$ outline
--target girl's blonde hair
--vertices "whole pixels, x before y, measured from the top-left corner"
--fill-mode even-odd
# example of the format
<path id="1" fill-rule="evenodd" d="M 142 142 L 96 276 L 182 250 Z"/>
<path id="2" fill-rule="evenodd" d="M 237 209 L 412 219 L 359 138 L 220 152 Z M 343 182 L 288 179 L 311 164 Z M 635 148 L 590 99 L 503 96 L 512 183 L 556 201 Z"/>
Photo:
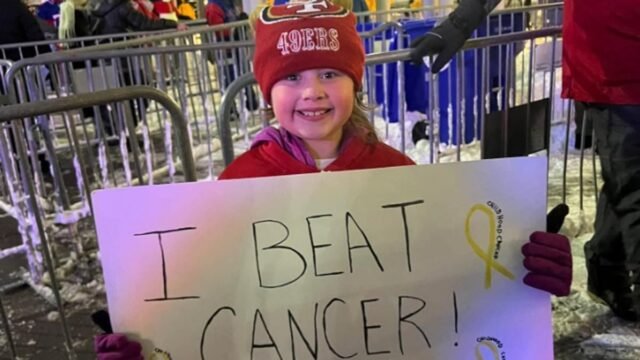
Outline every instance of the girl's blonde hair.
<path id="1" fill-rule="evenodd" d="M 256 24 L 260 15 L 260 13 L 264 8 L 268 6 L 267 4 L 260 4 L 256 6 L 256 7 L 249 15 L 248 22 L 249 20 L 249 25 L 253 34 L 255 34 L 256 26 Z"/>
<path id="2" fill-rule="evenodd" d="M 356 92 L 355 97 L 355 101 L 352 113 L 349 119 L 345 125 L 344 129 L 358 137 L 366 143 L 371 144 L 377 143 L 379 139 L 374 127 L 367 117 L 367 112 L 369 109 L 360 98 Z"/>

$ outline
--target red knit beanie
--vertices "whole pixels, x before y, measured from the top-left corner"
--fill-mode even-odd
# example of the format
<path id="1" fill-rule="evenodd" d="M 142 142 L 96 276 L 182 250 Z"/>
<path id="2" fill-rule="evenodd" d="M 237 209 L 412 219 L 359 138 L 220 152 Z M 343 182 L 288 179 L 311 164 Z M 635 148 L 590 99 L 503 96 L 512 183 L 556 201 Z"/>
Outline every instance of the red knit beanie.
<path id="1" fill-rule="evenodd" d="M 365 57 L 362 42 L 356 30 L 356 19 L 352 12 L 327 0 L 315 0 L 278 6 L 265 7 L 260 13 L 256 22 L 255 49 L 253 61 L 254 73 L 266 101 L 270 104 L 271 98 L 270 91 L 274 84 L 288 75 L 310 69 L 329 68 L 343 72 L 351 77 L 357 89 L 361 87 Z"/>

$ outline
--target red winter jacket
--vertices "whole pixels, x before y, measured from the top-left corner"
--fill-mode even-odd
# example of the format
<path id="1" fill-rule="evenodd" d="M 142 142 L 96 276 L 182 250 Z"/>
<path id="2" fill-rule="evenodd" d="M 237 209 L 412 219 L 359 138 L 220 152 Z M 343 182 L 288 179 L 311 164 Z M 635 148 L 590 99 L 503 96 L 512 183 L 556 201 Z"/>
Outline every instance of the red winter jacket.
<path id="1" fill-rule="evenodd" d="M 223 9 L 217 4 L 213 2 L 209 2 L 205 8 L 207 23 L 210 26 L 220 25 L 225 23 L 225 13 Z M 220 37 L 228 38 L 231 30 L 227 29 L 216 33 Z"/>
<path id="2" fill-rule="evenodd" d="M 563 97 L 571 98 L 579 101 L 612 104 L 640 104 L 640 0 L 618 0 L 614 1 L 594 0 L 565 0 L 564 7 L 563 42 Z"/>
<path id="3" fill-rule="evenodd" d="M 248 151 L 237 158 L 224 170 L 219 179 L 231 179 L 314 173 L 321 172 L 317 168 L 304 164 L 293 157 L 274 142 L 263 142 Z M 381 142 L 374 144 L 367 144 L 358 138 L 352 137 L 336 160 L 326 167 L 323 171 L 337 171 L 389 167 L 415 164 L 412 160 L 400 152 Z"/>
<path id="4" fill-rule="evenodd" d="M 225 15 L 224 11 L 221 7 L 214 3 L 211 2 L 206 5 L 205 9 L 207 21 L 207 24 L 211 26 L 216 25 L 223 24 Z"/>

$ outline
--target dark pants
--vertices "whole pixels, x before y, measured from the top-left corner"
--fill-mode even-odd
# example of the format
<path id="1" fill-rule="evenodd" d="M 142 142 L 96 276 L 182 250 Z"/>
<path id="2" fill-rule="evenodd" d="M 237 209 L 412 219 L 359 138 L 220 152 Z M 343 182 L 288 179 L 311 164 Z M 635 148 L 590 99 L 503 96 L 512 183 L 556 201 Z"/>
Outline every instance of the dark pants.
<path id="1" fill-rule="evenodd" d="M 600 159 L 602 170 L 603 185 L 597 208 L 594 237 L 585 245 L 585 253 L 588 260 L 597 262 L 600 266 L 626 267 L 627 270 L 638 273 L 640 269 L 640 105 L 632 106 L 607 106 L 587 103 L 585 110 L 595 129 L 595 143 Z M 632 281 L 638 282 L 637 278 Z"/>

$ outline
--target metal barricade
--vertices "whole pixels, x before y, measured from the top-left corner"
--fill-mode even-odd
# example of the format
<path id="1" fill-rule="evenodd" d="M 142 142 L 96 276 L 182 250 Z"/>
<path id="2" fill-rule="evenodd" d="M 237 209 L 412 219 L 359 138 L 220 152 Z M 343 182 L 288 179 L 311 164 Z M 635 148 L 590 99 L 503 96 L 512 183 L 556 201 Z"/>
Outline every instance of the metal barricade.
<path id="1" fill-rule="evenodd" d="M 69 357 L 74 359 L 73 344 L 66 319 L 64 302 L 56 270 L 61 261 L 55 242 L 52 242 L 53 235 L 49 232 L 52 221 L 47 215 L 47 211 L 44 207 L 31 168 L 38 165 L 32 161 L 33 155 L 23 134 L 27 130 L 25 119 L 49 114 L 64 113 L 73 110 L 139 98 L 151 100 L 161 104 L 171 116 L 180 145 L 180 153 L 185 181 L 195 181 L 196 177 L 194 161 L 187 135 L 186 123 L 179 106 L 165 94 L 156 89 L 145 87 L 131 87 L 102 91 L 70 97 L 0 107 L 0 122 L 10 126 L 4 126 L 0 135 L 0 159 L 6 179 L 5 186 L 9 188 L 11 196 L 7 211 L 16 217 L 25 243 L 14 253 L 25 252 L 30 264 L 39 269 L 32 269 L 31 275 L 38 273 L 42 276 L 46 270 L 54 301 L 57 307 Z M 76 212 L 76 221 L 91 214 L 91 204 L 90 191 L 100 188 L 96 182 L 91 186 L 85 181 L 88 177 L 83 159 L 82 150 L 85 145 L 78 139 L 72 117 L 65 115 L 65 122 L 71 130 L 75 175 L 79 187 L 76 196 L 84 209 Z M 13 358 L 17 356 L 8 319 L 0 301 L 0 308 L 6 335 Z M 76 246 L 76 256 L 82 256 L 82 248 L 89 245 L 78 242 Z"/>
<path id="2" fill-rule="evenodd" d="M 218 108 L 219 100 L 224 88 L 215 85 L 221 82 L 216 73 L 216 66 L 208 61 L 209 56 L 229 57 L 241 64 L 247 62 L 246 55 L 252 46 L 252 42 L 226 43 L 163 47 L 144 47 L 94 52 L 84 51 L 67 54 L 57 53 L 20 61 L 13 66 L 8 75 L 8 80 L 18 85 L 12 96 L 15 102 L 25 102 L 31 99 L 42 99 L 129 85 L 150 85 L 168 93 L 180 104 L 189 123 L 190 136 L 199 156 L 208 156 L 209 177 L 213 176 L 214 161 L 212 155 L 216 147 Z M 133 114 L 125 113 L 120 117 L 117 109 L 88 111 L 84 117 L 89 128 L 99 135 L 105 134 L 97 131 L 100 124 L 112 129 L 117 129 L 120 118 L 136 118 L 136 113 L 145 110 L 144 116 L 155 123 L 151 130 L 162 129 L 162 112 L 139 102 L 132 107 L 136 110 Z M 235 111 L 240 123 L 257 121 L 258 98 L 255 90 L 247 91 L 245 103 Z M 47 90 L 47 82 L 33 67 L 44 66 L 52 70 L 52 80 L 55 93 Z M 169 166 L 169 176 L 173 176 L 174 170 Z M 142 121 L 145 127 L 150 127 L 149 121 Z M 106 132 L 112 138 L 117 134 Z M 52 142 L 57 138 L 52 133 Z"/>
<path id="3" fill-rule="evenodd" d="M 30 280 L 37 284 L 43 276 L 42 260 L 38 253 L 40 235 L 29 229 L 28 225 L 35 216 L 42 216 L 45 223 L 50 224 L 66 225 L 89 215 L 91 207 L 89 195 L 91 190 L 98 188 L 140 184 L 153 184 L 155 165 L 163 161 L 182 168 L 181 178 L 191 181 L 196 179 L 188 128 L 182 110 L 163 93 L 156 89 L 144 87 L 130 87 L 86 94 L 20 105 L 11 105 L 0 108 L 0 114 L 6 118 L 24 117 L 21 128 L 16 124 L 10 133 L 6 128 L 2 134 L 5 143 L 2 164 L 5 177 L 0 205 L 4 211 L 16 218 L 23 241 L 19 246 L 1 251 L 0 258 L 18 253 L 26 253 L 29 265 Z M 154 153 L 154 137 L 143 130 L 141 144 L 132 121 L 125 121 L 120 130 L 120 136 L 112 145 L 101 139 L 95 139 L 84 123 L 78 121 L 78 112 L 65 112 L 59 115 L 50 115 L 63 110 L 81 108 L 95 111 L 106 106 L 113 106 L 120 115 L 132 104 L 128 101 L 122 104 L 123 99 L 145 98 L 163 106 L 165 121 L 162 128 L 177 140 L 179 162 L 173 159 L 173 144 L 166 144 L 161 154 Z M 29 169 L 33 182 L 34 196 L 27 194 L 25 185 L 20 185 L 18 176 L 21 169 Z M 20 198 L 33 197 L 38 199 L 40 209 L 37 214 L 25 207 L 20 211 Z M 20 141 L 24 141 L 26 148 L 24 155 L 15 150 Z M 64 133 L 54 143 L 52 133 Z M 30 163 L 32 168 L 20 164 L 18 160 Z M 115 154 L 114 147 L 119 149 L 120 154 Z M 108 103 L 109 99 L 114 100 L 113 104 Z"/>

